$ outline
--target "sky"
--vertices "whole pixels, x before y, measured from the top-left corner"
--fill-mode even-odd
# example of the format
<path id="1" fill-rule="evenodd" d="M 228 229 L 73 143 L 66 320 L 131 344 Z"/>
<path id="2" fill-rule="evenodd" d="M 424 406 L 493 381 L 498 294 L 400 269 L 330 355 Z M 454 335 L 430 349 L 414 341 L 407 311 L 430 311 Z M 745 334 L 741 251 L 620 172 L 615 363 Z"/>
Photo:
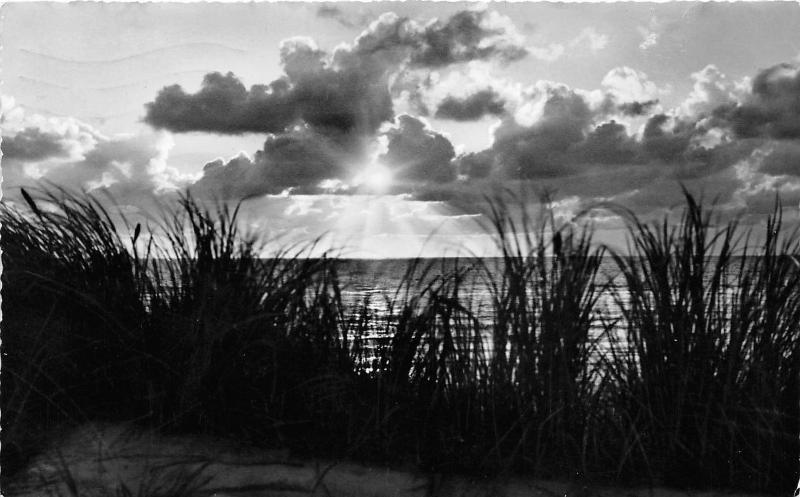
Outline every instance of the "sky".
<path id="1" fill-rule="evenodd" d="M 238 4 L 8 3 L 2 6 L 2 165 L 4 198 L 14 202 L 21 188 L 49 182 L 75 189 L 110 194 L 126 213 L 147 217 L 156 203 L 167 203 L 186 190 L 205 202 L 243 202 L 243 221 L 250 230 L 283 243 L 309 241 L 321 236 L 351 257 L 404 257 L 488 253 L 492 242 L 484 232 L 486 195 L 504 188 L 549 194 L 559 222 L 576 222 L 576 215 L 608 201 L 654 219 L 681 208 L 681 186 L 716 203 L 721 216 L 757 225 L 772 208 L 778 193 L 788 222 L 800 220 L 800 6 L 796 3 L 454 3 L 432 2 L 299 3 L 277 2 Z M 600 240 L 616 246 L 624 244 L 618 217 L 595 208 L 589 218 Z"/>

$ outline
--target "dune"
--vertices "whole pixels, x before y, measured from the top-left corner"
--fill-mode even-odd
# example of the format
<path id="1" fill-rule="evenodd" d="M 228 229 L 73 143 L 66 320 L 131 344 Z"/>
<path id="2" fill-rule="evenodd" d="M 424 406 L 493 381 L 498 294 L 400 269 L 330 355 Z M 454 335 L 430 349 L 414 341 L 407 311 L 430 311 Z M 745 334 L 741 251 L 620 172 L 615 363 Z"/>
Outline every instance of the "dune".
<path id="1" fill-rule="evenodd" d="M 198 436 L 167 436 L 121 424 L 88 424 L 69 433 L 32 461 L 28 468 L 7 485 L 5 495 L 24 497 L 45 495 L 68 496 L 146 496 L 162 495 L 233 497 L 289 497 L 312 496 L 347 497 L 551 497 L 559 496 L 602 497 L 680 497 L 751 496 L 756 494 L 741 494 L 679 491 L 662 488 L 626 488 L 591 486 L 580 482 L 548 481 L 521 477 L 477 479 L 461 475 L 428 475 L 418 472 L 365 465 L 347 461 L 296 460 L 287 451 L 258 449 L 224 439 Z"/>

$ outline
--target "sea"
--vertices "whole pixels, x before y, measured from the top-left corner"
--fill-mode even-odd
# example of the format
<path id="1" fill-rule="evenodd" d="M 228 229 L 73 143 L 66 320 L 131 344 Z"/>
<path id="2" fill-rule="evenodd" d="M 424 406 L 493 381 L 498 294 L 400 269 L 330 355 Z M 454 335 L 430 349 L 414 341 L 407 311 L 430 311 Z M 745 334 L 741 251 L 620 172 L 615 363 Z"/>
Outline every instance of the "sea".
<path id="1" fill-rule="evenodd" d="M 340 259 L 337 266 L 342 288 L 342 300 L 345 305 L 354 310 L 365 307 L 374 315 L 385 316 L 391 312 L 392 303 L 402 301 L 406 288 L 410 289 L 411 293 L 424 287 L 436 278 L 450 274 L 457 270 L 467 271 L 459 292 L 459 301 L 468 308 L 483 325 L 490 326 L 494 319 L 491 288 L 487 277 L 497 279 L 502 275 L 503 263 L 502 258 L 478 259 L 468 259 L 443 258 L 414 260 L 404 259 Z M 605 257 L 601 263 L 596 280 L 603 287 L 597 302 L 592 328 L 596 334 L 608 329 L 608 322 L 620 322 L 622 314 L 617 303 L 628 300 L 618 266 L 611 257 Z M 377 338 L 386 333 L 384 328 L 373 331 L 373 338 Z"/>
<path id="2" fill-rule="evenodd" d="M 389 339 L 393 333 L 392 314 L 398 311 L 397 305 L 404 301 L 406 289 L 412 297 L 433 280 L 458 270 L 468 271 L 459 291 L 459 303 L 465 306 L 488 333 L 495 319 L 490 287 L 487 277 L 498 279 L 502 276 L 503 262 L 501 258 L 476 259 L 462 258 L 443 258 L 439 259 L 336 259 L 343 304 L 348 308 L 347 316 L 355 320 L 366 310 L 372 317 L 366 329 L 361 329 L 362 337 L 376 343 Z M 620 270 L 613 258 L 607 256 L 602 259 L 596 279 L 599 294 L 593 313 L 589 336 L 597 337 L 614 335 L 618 343 L 624 343 L 625 321 L 620 305 L 629 302 L 629 296 Z M 731 296 L 735 292 L 736 274 L 729 274 L 731 280 L 722 291 Z M 730 267 L 739 267 L 735 261 Z M 715 265 L 713 259 L 708 266 Z"/>
<path id="3" fill-rule="evenodd" d="M 459 301 L 467 306 L 488 334 L 494 320 L 491 291 L 485 275 L 500 278 L 504 262 L 499 259 L 424 259 L 417 262 L 417 270 L 409 273 L 409 268 L 413 263 L 407 259 L 355 260 L 340 259 L 338 267 L 342 285 L 342 298 L 345 304 L 355 310 L 366 307 L 374 316 L 387 316 L 391 314 L 391 303 L 402 299 L 404 286 L 411 274 L 411 290 L 420 288 L 437 276 L 450 273 L 459 268 L 481 267 L 486 269 L 473 271 L 473 276 L 467 278 L 461 287 Z M 629 303 L 629 295 L 621 270 L 613 258 L 607 256 L 602 259 L 596 279 L 599 295 L 593 311 L 589 335 L 601 348 L 606 350 L 616 344 L 624 346 L 627 326 L 620 306 Z M 730 298 L 735 295 L 739 278 L 736 272 L 740 262 L 744 262 L 746 266 L 755 262 L 757 257 L 740 258 L 735 257 L 720 292 Z M 392 328 L 385 325 L 367 331 L 368 337 L 379 343 L 391 336 Z M 716 260 L 712 257 L 707 263 L 706 283 L 711 277 Z M 420 268 L 429 268 L 427 273 Z"/>

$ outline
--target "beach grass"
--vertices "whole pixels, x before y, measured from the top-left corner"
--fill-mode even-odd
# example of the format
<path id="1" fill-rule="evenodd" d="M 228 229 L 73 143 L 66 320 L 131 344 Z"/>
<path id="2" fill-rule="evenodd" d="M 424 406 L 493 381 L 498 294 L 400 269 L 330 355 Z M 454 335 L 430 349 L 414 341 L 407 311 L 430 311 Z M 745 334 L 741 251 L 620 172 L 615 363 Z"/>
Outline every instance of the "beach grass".
<path id="1" fill-rule="evenodd" d="M 800 327 L 800 270 L 797 232 L 783 229 L 781 210 L 777 207 L 767 221 L 764 241 L 754 247 L 750 233 L 735 222 L 719 223 L 713 212 L 686 193 L 686 208 L 678 224 L 665 220 L 647 225 L 628 212 L 630 243 L 628 256 L 614 255 L 625 283 L 617 298 L 625 320 L 624 342 L 612 349 L 607 369 L 613 377 L 614 405 L 621 410 L 620 432 L 626 440 L 626 456 L 620 459 L 620 471 L 658 473 L 673 485 L 693 486 L 765 487 L 796 471 L 800 447 L 798 438 L 800 358 L 797 338 Z"/>
<path id="2" fill-rule="evenodd" d="M 377 313 L 368 301 L 346 304 L 335 252 L 316 257 L 315 240 L 264 256 L 265 240 L 240 228 L 238 206 L 207 205 L 186 194 L 153 225 L 130 224 L 95 197 L 50 187 L 24 193 L 22 206 L 4 202 L 0 208 L 3 273 L 2 461 L 4 477 L 11 477 L 63 430 L 91 421 L 130 422 L 167 432 L 213 434 L 268 448 L 287 448 L 300 456 L 329 457 L 472 475 L 524 474 L 539 477 L 779 492 L 792 490 L 800 447 L 800 258 L 800 235 L 784 227 L 779 207 L 770 218 L 766 237 L 757 245 L 737 222 L 717 223 L 714 211 L 687 193 L 683 218 L 647 223 L 626 211 L 630 246 L 625 254 L 594 243 L 591 223 L 557 221 L 545 198 L 539 209 L 528 209 L 526 200 L 507 193 L 488 197 L 487 231 L 494 236 L 501 259 L 451 261 L 411 260 L 399 288 L 383 296 L 386 311 Z M 602 294 L 613 294 L 622 317 L 621 323 L 603 319 Z M 613 257 L 619 274 L 611 278 L 599 271 L 604 258 Z M 489 289 L 489 302 L 474 302 L 472 288 L 478 283 Z M 492 320 L 482 319 L 488 305 Z"/>

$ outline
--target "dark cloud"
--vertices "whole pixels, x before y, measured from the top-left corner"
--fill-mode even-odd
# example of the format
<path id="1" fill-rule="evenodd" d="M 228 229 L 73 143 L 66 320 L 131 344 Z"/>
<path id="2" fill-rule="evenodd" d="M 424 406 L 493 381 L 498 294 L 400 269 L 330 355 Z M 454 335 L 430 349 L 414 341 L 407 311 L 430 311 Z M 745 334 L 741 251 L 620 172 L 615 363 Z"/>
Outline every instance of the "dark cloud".
<path id="1" fill-rule="evenodd" d="M 465 154 L 457 158 L 457 165 L 459 173 L 472 178 L 484 178 L 489 176 L 495 168 L 495 154 L 490 150 L 484 150 L 479 152 Z"/>
<path id="2" fill-rule="evenodd" d="M 667 162 L 672 162 L 682 159 L 688 148 L 695 133 L 693 124 L 674 120 L 664 114 L 657 114 L 649 119 L 645 126 L 642 138 L 642 148 L 650 157 Z"/>
<path id="3" fill-rule="evenodd" d="M 352 166 L 365 160 L 360 147 L 352 143 L 344 143 L 342 137 L 338 141 L 309 127 L 304 127 L 268 137 L 262 150 L 258 151 L 252 159 L 242 154 L 226 162 L 219 159 L 207 164 L 203 170 L 203 176 L 192 186 L 195 191 L 227 199 L 233 199 L 280 192 L 288 188 L 299 189 L 306 192 L 319 191 L 320 182 L 331 179 L 345 179 L 352 175 Z"/>
<path id="4" fill-rule="evenodd" d="M 263 148 L 252 158 L 242 154 L 227 161 L 218 159 L 204 166 L 203 175 L 192 187 L 193 191 L 204 196 L 232 199 L 279 193 L 287 189 L 295 193 L 320 193 L 326 190 L 322 183 L 326 180 L 338 180 L 346 182 L 359 173 L 359 165 L 369 161 L 369 157 L 362 152 L 365 148 L 352 144 L 344 144 L 316 131 L 311 126 L 268 137 Z M 378 160 L 391 169 L 395 184 L 392 191 L 396 193 L 406 192 L 416 184 L 428 182 L 439 183 L 455 180 L 455 167 L 452 161 L 454 154 L 453 147 L 445 137 L 426 128 L 422 122 L 410 116 L 402 115 L 397 120 L 397 124 L 386 131 L 388 142 L 387 151 Z"/>
<path id="5" fill-rule="evenodd" d="M 593 114 L 583 97 L 564 87 L 548 88 L 541 116 L 536 122 L 529 126 L 522 126 L 512 117 L 508 118 L 496 129 L 492 149 L 496 155 L 503 175 L 512 178 L 526 179 L 552 177 L 564 175 L 571 165 L 567 155 L 571 148 L 582 142 L 591 126 Z"/>
<path id="6" fill-rule="evenodd" d="M 205 76 L 200 92 L 187 95 L 180 86 L 170 86 L 160 91 L 154 102 L 147 104 L 146 122 L 154 126 L 178 132 L 203 131 L 230 134 L 251 132 L 278 133 L 301 121 L 320 128 L 330 128 L 342 132 L 357 130 L 367 133 L 374 132 L 381 123 L 392 118 L 392 102 L 385 80 L 362 71 L 357 67 L 334 70 L 324 64 L 321 53 L 308 44 L 299 41 L 283 47 L 282 58 L 287 76 L 272 82 L 269 86 L 255 85 L 249 90 L 231 72 L 226 75 L 215 73 Z"/>
<path id="7" fill-rule="evenodd" d="M 793 141 L 791 142 L 778 142 L 773 144 L 769 153 L 764 158 L 761 164 L 760 171 L 772 175 L 783 175 L 800 176 L 800 142 Z"/>
<path id="8" fill-rule="evenodd" d="M 263 163 L 256 162 L 244 154 L 242 154 L 226 162 L 220 158 L 205 165 L 203 169 L 203 176 L 191 186 L 192 192 L 202 197 L 212 197 L 220 199 L 238 199 L 271 193 L 277 193 L 277 187 L 269 184 L 267 170 Z"/>
<path id="9" fill-rule="evenodd" d="M 781 139 L 793 139 L 800 138 L 800 67 L 790 64 L 779 64 L 763 71 L 755 77 L 752 84 L 751 93 L 744 103 L 737 106 L 729 106 L 723 114 L 729 119 L 736 134 L 741 137 L 765 137 Z"/>
<path id="10" fill-rule="evenodd" d="M 57 157 L 66 157 L 69 153 L 65 143 L 62 140 L 62 136 L 55 133 L 46 132 L 36 127 L 28 127 L 10 136 L 3 136 L 0 146 L 2 150 L 4 160 L 18 159 L 25 161 L 34 161 Z"/>
<path id="11" fill-rule="evenodd" d="M 638 116 L 643 116 L 649 114 L 653 107 L 660 102 L 656 99 L 640 102 L 628 102 L 617 105 L 617 108 L 622 114 L 635 117 Z"/>
<path id="12" fill-rule="evenodd" d="M 716 68 L 709 67 L 694 75 L 694 91 L 683 104 L 668 112 L 657 107 L 659 88 L 643 74 L 626 67 L 613 70 L 603 80 L 600 91 L 586 92 L 550 83 L 539 83 L 515 96 L 505 85 L 485 85 L 471 94 L 434 90 L 430 70 L 478 60 L 508 62 L 524 57 L 527 51 L 509 20 L 490 11 L 469 10 L 425 24 L 387 13 L 368 26 L 353 42 L 327 54 L 305 38 L 290 39 L 281 44 L 282 77 L 269 84 L 246 88 L 234 75 L 208 74 L 199 92 L 187 95 L 179 86 L 166 87 L 148 107 L 147 122 L 176 131 L 198 130 L 225 133 L 260 132 L 268 134 L 264 147 L 253 156 L 209 163 L 193 189 L 233 198 L 285 191 L 316 193 L 327 179 L 348 184 L 372 159 L 379 136 L 386 138 L 386 152 L 376 159 L 390 169 L 395 182 L 390 192 L 413 192 L 418 199 L 445 199 L 451 204 L 469 193 L 470 185 L 498 182 L 529 183 L 580 199 L 611 198 L 643 210 L 666 208 L 680 196 L 665 186 L 679 181 L 717 193 L 724 202 L 740 201 L 733 193 L 757 189 L 738 176 L 732 167 L 760 151 L 757 175 L 781 179 L 799 176 L 800 148 L 794 140 L 800 137 L 800 70 L 785 64 L 760 72 L 745 96 L 740 85 L 729 85 Z M 394 116 L 393 101 L 396 97 L 421 114 L 459 121 L 477 120 L 488 115 L 502 116 L 489 149 L 456 157 L 450 141 L 411 115 Z M 622 116 L 644 118 L 641 134 L 631 134 L 620 121 Z M 317 15 L 342 22 L 344 15 L 337 7 L 321 5 Z M 473 181 L 454 181 L 460 173 Z"/>
<path id="13" fill-rule="evenodd" d="M 267 133 L 281 131 L 299 118 L 299 108 L 295 106 L 287 81 L 283 79 L 276 80 L 268 86 L 256 85 L 247 90 L 240 80 L 232 74 L 211 73 L 205 76 L 200 90 L 194 94 L 188 94 L 178 85 L 169 86 L 161 90 L 153 102 L 146 104 L 146 122 L 158 128 L 163 128 L 176 132 L 201 131 L 228 134 L 237 134 L 251 132 Z"/>
<path id="14" fill-rule="evenodd" d="M 393 171 L 393 176 L 396 180 L 411 182 L 432 182 L 441 183 L 454 180 L 456 176 L 456 169 L 453 160 L 455 154 L 452 144 L 444 136 L 429 129 L 419 120 L 409 115 L 402 115 L 397 118 L 398 123 L 395 127 L 387 131 L 388 147 L 386 153 L 378 159 Z"/>
<path id="15" fill-rule="evenodd" d="M 638 147 L 635 139 L 629 136 L 625 127 L 613 121 L 602 124 L 593 129 L 576 149 L 577 154 L 586 162 L 604 164 L 627 164 L 633 162 L 637 157 Z"/>
<path id="16" fill-rule="evenodd" d="M 146 108 L 145 121 L 156 127 L 178 132 L 199 131 L 232 134 L 252 132 L 269 134 L 264 147 L 249 164 L 240 157 L 226 164 L 213 163 L 207 168 L 198 188 L 211 189 L 215 184 L 226 194 L 271 191 L 285 187 L 311 187 L 326 179 L 350 180 L 352 163 L 361 163 L 382 127 L 394 119 L 392 95 L 414 80 L 409 74 L 421 68 L 443 67 L 450 64 L 480 60 L 513 61 L 525 55 L 525 49 L 509 20 L 491 11 L 461 11 L 445 21 L 435 20 L 424 25 L 413 20 L 390 13 L 383 15 L 360 34 L 352 44 L 339 47 L 331 54 L 322 51 L 308 38 L 292 38 L 281 43 L 281 59 L 284 75 L 268 85 L 254 85 L 249 89 L 233 74 L 212 73 L 206 76 L 199 91 L 190 95 L 177 85 L 164 88 Z M 448 181 L 454 178 L 453 148 L 447 139 L 407 116 L 400 118 L 398 126 L 388 131 L 389 149 L 384 159 L 397 170 L 397 178 L 404 181 Z M 500 113 L 503 103 L 496 96 L 479 94 L 463 102 L 446 102 L 443 112 L 457 119 L 468 119 L 476 113 Z M 317 15 L 341 20 L 342 12 L 335 7 L 322 5 Z M 236 186 L 240 181 L 269 183 L 259 187 L 248 185 Z M 231 174 L 234 179 L 224 180 L 223 174 Z"/>
<path id="17" fill-rule="evenodd" d="M 152 103 L 147 104 L 146 123 L 178 132 L 199 131 L 236 134 L 248 132 L 279 133 L 301 122 L 317 128 L 331 129 L 335 132 L 349 132 L 372 133 L 384 122 L 393 117 L 391 96 L 388 89 L 387 68 L 383 62 L 340 56 L 335 63 L 309 40 L 300 38 L 283 41 L 281 48 L 281 60 L 286 75 L 267 85 L 253 85 L 249 91 L 231 72 L 226 75 L 216 73 L 207 75 L 200 90 L 194 94 L 187 94 L 177 85 L 164 88 Z"/>
<path id="18" fill-rule="evenodd" d="M 307 39 L 297 38 L 285 41 L 280 48 L 285 76 L 267 85 L 254 85 L 249 90 L 232 74 L 211 73 L 206 76 L 199 91 L 189 95 L 177 84 L 161 90 L 154 101 L 146 105 L 145 121 L 156 127 L 178 132 L 197 131 L 224 133 L 278 133 L 300 121 L 316 127 L 330 127 L 341 131 L 360 130 L 369 134 L 393 117 L 391 95 L 389 91 L 389 75 L 400 72 L 407 66 L 441 67 L 454 63 L 493 59 L 509 61 L 521 58 L 526 53 L 508 19 L 489 11 L 462 11 L 443 22 L 438 20 L 423 26 L 410 19 L 390 14 L 383 15 L 359 36 L 353 45 L 339 48 L 330 56 Z M 322 6 L 319 12 L 332 17 L 338 12 L 337 8 Z"/>
<path id="19" fill-rule="evenodd" d="M 256 161 L 264 164 L 267 170 L 267 179 L 270 184 L 279 187 L 314 185 L 326 179 L 343 179 L 347 177 L 348 167 L 363 160 L 359 155 L 361 151 L 357 144 L 343 142 L 309 128 L 293 132 L 268 137 L 262 150 L 256 154 Z"/>
<path id="20" fill-rule="evenodd" d="M 420 40 L 416 50 L 412 54 L 411 60 L 413 64 L 429 67 L 441 67 L 455 63 L 489 59 L 510 62 L 524 58 L 528 52 L 508 19 L 488 10 L 468 10 L 456 13 L 445 22 L 437 21 L 427 25 L 420 34 Z"/>
<path id="21" fill-rule="evenodd" d="M 631 114 L 649 111 L 656 101 L 618 103 L 614 95 L 608 94 L 600 105 L 592 107 L 583 94 L 563 86 L 549 86 L 538 89 L 530 98 L 537 100 L 533 107 L 538 109 L 535 121 L 529 125 L 520 124 L 516 117 L 507 116 L 495 131 L 493 145 L 480 153 L 464 155 L 458 159 L 459 171 L 471 178 L 494 176 L 509 179 L 527 179 L 541 182 L 568 177 L 577 177 L 586 171 L 600 167 L 630 165 L 635 167 L 656 168 L 676 179 L 701 178 L 725 168 L 747 156 L 758 145 L 740 140 L 733 142 L 723 142 L 708 135 L 711 129 L 719 137 L 725 134 L 724 130 L 713 128 L 720 121 L 705 118 L 679 117 L 661 113 L 649 117 L 640 137 L 632 136 L 624 125 L 615 121 L 604 122 L 607 115 L 621 112 Z"/>
<path id="22" fill-rule="evenodd" d="M 502 115 L 505 111 L 505 102 L 496 91 L 490 88 L 474 93 L 464 98 L 459 98 L 451 96 L 446 97 L 438 106 L 434 117 L 442 119 L 449 119 L 459 121 L 464 121 L 477 120 L 487 115 Z"/>
<path id="23" fill-rule="evenodd" d="M 515 61 L 527 56 L 527 50 L 510 20 L 493 11 L 483 10 L 468 10 L 458 12 L 445 21 L 435 20 L 425 25 L 421 25 L 414 20 L 391 13 L 384 14 L 357 38 L 351 52 L 359 56 L 371 55 L 376 53 L 389 54 L 397 54 L 412 67 L 436 68 L 478 60 L 490 60 L 506 63 Z"/>

